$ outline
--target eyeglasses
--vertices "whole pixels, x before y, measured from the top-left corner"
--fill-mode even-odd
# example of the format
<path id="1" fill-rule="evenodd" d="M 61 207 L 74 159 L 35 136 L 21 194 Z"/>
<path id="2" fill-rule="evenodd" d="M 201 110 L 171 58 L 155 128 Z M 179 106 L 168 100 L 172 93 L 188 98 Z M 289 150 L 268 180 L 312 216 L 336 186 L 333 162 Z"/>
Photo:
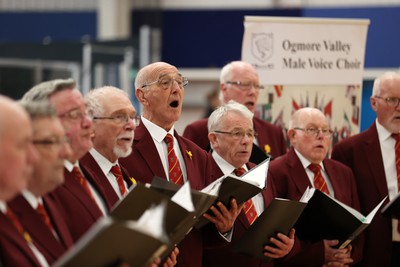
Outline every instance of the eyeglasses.
<path id="1" fill-rule="evenodd" d="M 246 135 L 248 138 L 253 139 L 256 137 L 257 137 L 257 133 L 252 130 L 245 131 L 243 130 L 234 130 L 229 132 L 225 131 L 222 131 L 216 130 L 213 132 L 217 133 L 226 134 L 230 135 L 233 139 L 240 140 Z"/>
<path id="2" fill-rule="evenodd" d="M 118 115 L 106 117 L 93 117 L 94 120 L 110 120 L 117 124 L 121 124 L 120 125 L 128 123 L 130 120 L 133 121 L 134 126 L 137 127 L 140 123 L 140 116 L 131 116 L 124 114 L 126 115 Z"/>
<path id="3" fill-rule="evenodd" d="M 226 84 L 229 84 L 236 85 L 242 90 L 247 90 L 245 91 L 252 89 L 250 88 L 255 88 L 257 90 L 264 89 L 264 86 L 258 84 L 250 83 L 244 83 L 240 81 L 227 81 Z"/>
<path id="4" fill-rule="evenodd" d="M 375 98 L 384 100 L 388 105 L 389 106 L 393 107 L 397 107 L 398 106 L 400 102 L 400 98 L 394 97 L 389 97 L 385 98 L 378 96 L 374 96 Z"/>
<path id="5" fill-rule="evenodd" d="M 53 137 L 55 138 L 50 138 L 38 140 L 34 140 L 31 142 L 35 145 L 41 146 L 52 149 L 56 149 L 59 150 L 64 144 L 69 143 L 69 139 L 65 136 L 66 137 L 59 138 Z"/>
<path id="6" fill-rule="evenodd" d="M 317 137 L 321 131 L 325 137 L 330 137 L 332 135 L 333 131 L 329 129 L 315 128 L 317 127 L 303 128 L 296 127 L 293 129 L 303 131 L 308 135 Z"/>
<path id="7" fill-rule="evenodd" d="M 172 87 L 174 81 L 175 82 L 176 82 L 181 90 L 182 89 L 188 84 L 188 79 L 185 77 L 174 78 L 168 77 L 163 77 L 156 81 L 152 82 L 142 85 L 143 86 L 140 88 L 144 88 L 150 86 L 154 84 L 158 84 L 159 87 L 165 90 L 166 90 Z"/>
<path id="8" fill-rule="evenodd" d="M 76 121 L 81 120 L 86 117 L 88 117 L 88 114 L 85 109 L 85 111 L 83 111 L 79 108 L 75 108 L 63 114 L 57 116 L 60 118 L 65 118 Z"/>

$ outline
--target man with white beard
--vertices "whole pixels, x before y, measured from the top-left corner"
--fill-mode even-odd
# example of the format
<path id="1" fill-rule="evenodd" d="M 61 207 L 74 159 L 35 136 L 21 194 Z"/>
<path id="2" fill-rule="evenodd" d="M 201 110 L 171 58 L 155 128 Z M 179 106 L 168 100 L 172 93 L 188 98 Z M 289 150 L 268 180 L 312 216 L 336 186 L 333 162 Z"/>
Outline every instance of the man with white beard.
<path id="1" fill-rule="evenodd" d="M 85 101 L 88 114 L 92 117 L 94 134 L 93 140 L 93 147 L 80 161 L 95 173 L 105 191 L 106 196 L 113 205 L 127 193 L 128 189 L 134 182 L 133 178 L 129 178 L 127 171 L 119 166 L 118 162 L 118 158 L 125 157 L 131 153 L 135 127 L 139 119 L 136 118 L 136 111 L 125 92 L 117 88 L 109 86 L 103 87 L 91 90 L 85 97 Z"/>

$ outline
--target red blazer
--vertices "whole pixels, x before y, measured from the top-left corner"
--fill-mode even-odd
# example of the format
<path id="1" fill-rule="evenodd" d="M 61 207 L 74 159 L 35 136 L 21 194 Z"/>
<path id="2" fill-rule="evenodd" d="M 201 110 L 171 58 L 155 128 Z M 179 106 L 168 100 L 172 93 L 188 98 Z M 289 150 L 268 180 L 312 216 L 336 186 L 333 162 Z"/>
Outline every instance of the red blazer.
<path id="1" fill-rule="evenodd" d="M 242 211 L 235 222 L 234 226 L 234 230 L 231 243 L 228 245 L 223 247 L 212 249 L 208 249 L 204 251 L 203 260 L 204 266 L 210 267 L 231 266 L 231 267 L 235 266 L 240 267 L 244 266 L 249 267 L 262 267 L 273 266 L 272 262 L 267 263 L 262 261 L 245 255 L 232 252 L 231 250 L 250 226 L 250 225 L 243 211 Z M 211 182 L 221 177 L 223 174 L 221 170 L 213 158 L 211 156 L 212 160 L 211 167 L 212 171 L 211 178 Z M 264 206 L 268 207 L 273 198 L 272 191 L 269 184 L 266 189 L 262 191 L 262 195 L 264 200 Z M 246 165 L 249 169 L 255 166 L 254 164 L 250 163 Z"/>
<path id="2" fill-rule="evenodd" d="M 60 210 L 69 228 L 75 242 L 88 230 L 97 219 L 103 216 L 103 214 L 95 202 L 91 198 L 83 188 L 76 180 L 73 174 L 64 168 L 65 183 L 60 186 L 50 193 L 50 197 L 60 206 L 63 208 Z M 108 202 L 103 189 L 99 186 L 100 182 L 97 181 L 93 173 L 80 163 L 80 166 L 85 176 L 98 192 L 110 210 L 111 206 L 112 207 L 110 202 Z"/>
<path id="3" fill-rule="evenodd" d="M 343 140 L 334 146 L 332 154 L 332 158 L 344 163 L 352 169 L 355 176 L 360 202 L 361 210 L 363 214 L 368 214 L 384 197 L 388 195 L 388 190 L 378 135 L 375 122 L 370 128 L 361 133 Z M 390 219 L 383 216 L 378 212 L 370 225 L 364 232 L 366 238 L 364 248 L 362 266 L 368 267 L 377 266 L 383 267 L 390 266 L 392 245 L 392 223 Z"/>
<path id="4" fill-rule="evenodd" d="M 101 183 L 97 186 L 103 188 L 106 197 L 108 202 L 110 203 L 112 208 L 119 200 L 119 198 L 117 194 L 111 185 L 109 181 L 92 155 L 88 152 L 80 159 L 80 163 L 82 164 L 92 172 L 96 177 L 96 181 L 100 182 Z M 120 166 L 123 177 L 128 186 L 128 188 L 133 184 L 126 169 L 121 166 Z"/>
<path id="5" fill-rule="evenodd" d="M 262 151 L 266 152 L 275 158 L 286 153 L 286 145 L 285 138 L 282 131 L 281 127 L 276 126 L 258 118 L 254 116 L 253 120 L 254 128 L 258 135 L 257 139 L 259 146 Z M 208 151 L 210 148 L 210 144 L 208 138 L 208 126 L 207 128 L 208 118 L 202 119 L 191 124 L 187 125 L 183 133 L 183 136 L 189 139 L 205 150 Z M 269 152 L 265 150 L 265 146 L 269 146 L 270 150 Z"/>
<path id="6" fill-rule="evenodd" d="M 25 240 L 17 230 L 10 220 L 0 211 L 0 261 L 3 267 L 13 266 L 36 267 L 42 267 L 38 261 L 32 251 L 27 244 Z"/>
<path id="7" fill-rule="evenodd" d="M 307 188 L 312 186 L 306 173 L 302 165 L 293 148 L 291 148 L 286 155 L 271 161 L 268 172 L 268 179 L 270 179 L 273 185 L 274 193 L 275 197 L 286 198 L 286 199 L 299 200 Z M 335 198 L 347 205 L 359 210 L 360 208 L 355 181 L 352 171 L 346 166 L 334 160 L 326 159 L 323 162 L 325 170 L 330 178 L 330 181 L 334 190 Z M 322 240 L 311 244 L 303 243 L 303 249 L 289 260 L 285 262 L 282 266 L 321 266 L 324 262 L 324 248 Z M 362 254 L 363 241 L 364 237 L 362 235 L 352 242 L 353 248 L 352 257 L 356 263 L 361 260 Z M 291 263 L 296 263 L 299 265 L 291 265 Z"/>
<path id="8" fill-rule="evenodd" d="M 136 128 L 132 154 L 125 158 L 119 159 L 119 163 L 127 169 L 129 174 L 137 181 L 144 183 L 150 183 L 155 175 L 166 179 L 165 172 L 160 158 L 151 136 L 145 126 L 142 123 Z M 175 136 L 177 139 L 183 156 L 190 185 L 193 189 L 200 190 L 206 186 L 206 177 L 208 177 L 210 172 L 209 168 L 210 160 L 207 152 L 201 149 L 191 141 L 180 136 L 175 132 Z M 178 246 L 180 252 L 178 256 L 178 262 L 177 266 L 194 267 L 198 267 L 202 266 L 202 255 L 204 246 L 210 246 L 222 240 L 215 231 L 211 233 L 205 229 L 200 231 L 193 229 Z"/>
<path id="9" fill-rule="evenodd" d="M 32 207 L 22 195 L 18 195 L 15 199 L 8 203 L 9 207 L 12 209 L 24 228 L 31 236 L 35 245 L 44 256 L 49 264 L 51 264 L 56 261 L 59 257 L 73 245 L 72 237 L 64 220 L 59 212 L 59 208 L 49 197 L 43 197 L 44 205 L 51 219 L 54 229 L 57 233 L 60 241 L 55 238 L 36 211 Z"/>

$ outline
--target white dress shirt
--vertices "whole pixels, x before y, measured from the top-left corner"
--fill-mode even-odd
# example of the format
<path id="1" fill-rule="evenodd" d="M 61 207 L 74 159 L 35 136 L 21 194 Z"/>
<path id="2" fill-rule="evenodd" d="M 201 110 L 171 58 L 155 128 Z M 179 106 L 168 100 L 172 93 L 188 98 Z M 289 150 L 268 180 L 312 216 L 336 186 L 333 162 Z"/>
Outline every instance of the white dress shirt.
<path id="1" fill-rule="evenodd" d="M 118 195 L 119 199 L 123 197 L 120 191 L 118 182 L 117 181 L 115 175 L 111 172 L 111 168 L 115 165 L 118 165 L 118 161 L 117 161 L 113 163 L 111 162 L 96 150 L 96 149 L 92 148 L 89 152 L 96 161 L 102 171 L 108 180 L 117 195 Z M 128 192 L 128 188 L 127 183 L 123 180 L 126 191 Z"/>

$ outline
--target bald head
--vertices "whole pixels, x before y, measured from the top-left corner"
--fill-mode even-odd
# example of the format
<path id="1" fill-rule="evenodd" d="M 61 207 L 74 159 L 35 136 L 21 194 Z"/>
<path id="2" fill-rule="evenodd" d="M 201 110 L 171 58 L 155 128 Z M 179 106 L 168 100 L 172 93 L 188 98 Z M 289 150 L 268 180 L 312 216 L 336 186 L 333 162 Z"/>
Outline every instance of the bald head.
<path id="1" fill-rule="evenodd" d="M 37 153 L 32 144 L 32 126 L 28 115 L 22 107 L 14 101 L 4 96 L 0 96 L 0 200 L 9 200 L 26 187 L 28 181 L 31 177 L 33 164 L 37 159 Z"/>

